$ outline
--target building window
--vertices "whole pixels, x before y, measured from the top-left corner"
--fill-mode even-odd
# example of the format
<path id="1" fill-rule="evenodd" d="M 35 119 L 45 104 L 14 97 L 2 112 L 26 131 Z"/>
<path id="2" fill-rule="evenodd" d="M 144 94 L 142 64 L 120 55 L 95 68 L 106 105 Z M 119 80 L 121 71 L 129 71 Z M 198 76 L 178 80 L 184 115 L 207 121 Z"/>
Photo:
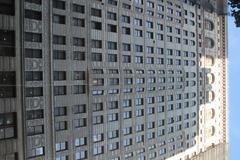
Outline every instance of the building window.
<path id="1" fill-rule="evenodd" d="M 64 71 L 54 71 L 53 74 L 54 81 L 61 81 L 66 80 L 66 72 Z"/>
<path id="2" fill-rule="evenodd" d="M 107 19 L 112 20 L 117 20 L 117 14 L 112 12 L 109 12 L 108 10 L 107 15 Z"/>
<path id="3" fill-rule="evenodd" d="M 80 160 L 88 158 L 87 157 L 87 151 L 80 151 L 76 153 L 75 156 L 75 160 Z"/>
<path id="4" fill-rule="evenodd" d="M 107 46 L 109 50 L 117 50 L 117 42 L 113 42 L 109 41 L 111 42 L 107 42 Z"/>
<path id="5" fill-rule="evenodd" d="M 81 118 L 79 119 L 75 119 L 74 122 L 74 126 L 75 128 L 86 127 L 87 125 L 87 119 L 85 118 Z"/>
<path id="6" fill-rule="evenodd" d="M 131 35 L 131 29 L 128 27 L 122 27 L 122 34 Z"/>
<path id="7" fill-rule="evenodd" d="M 73 114 L 74 114 L 86 113 L 86 105 L 84 104 L 80 104 L 78 105 L 74 105 L 72 106 Z"/>
<path id="8" fill-rule="evenodd" d="M 62 121 L 58 122 L 55 122 L 55 129 L 56 131 L 67 130 L 67 121 Z"/>
<path id="9" fill-rule="evenodd" d="M 103 123 L 103 119 L 104 119 L 102 115 L 98 115 L 100 116 L 94 116 L 93 118 L 93 122 L 92 122 L 94 125 L 98 124 L 102 124 Z"/>
<path id="10" fill-rule="evenodd" d="M 91 24 L 91 28 L 97 30 L 102 30 L 102 23 L 100 22 L 92 21 Z"/>
<path id="11" fill-rule="evenodd" d="M 73 12 L 74 12 L 83 13 L 81 14 L 85 13 L 85 7 L 81 5 L 75 4 L 73 4 L 72 8 L 73 6 L 72 10 L 73 8 Z"/>
<path id="12" fill-rule="evenodd" d="M 65 36 L 53 35 L 53 44 L 64 45 L 66 44 L 66 37 Z"/>
<path id="13" fill-rule="evenodd" d="M 53 50 L 53 59 L 58 60 L 65 60 L 66 58 L 66 51 L 64 50 Z"/>
<path id="14" fill-rule="evenodd" d="M 83 52 L 78 51 L 74 51 L 73 54 L 73 60 L 82 61 L 86 60 L 85 59 L 85 53 Z"/>
<path id="15" fill-rule="evenodd" d="M 85 71 L 74 71 L 73 74 L 73 80 L 85 80 Z"/>
<path id="16" fill-rule="evenodd" d="M 1 1 L 0 2 L 0 14 L 9 15 L 14 15 L 15 13 L 15 0 L 3 0 Z"/>
<path id="17" fill-rule="evenodd" d="M 32 153 L 31 151 L 32 154 L 31 157 L 36 157 L 44 155 L 44 147 L 40 147 L 32 149 Z"/>
<path id="18" fill-rule="evenodd" d="M 27 129 L 27 135 L 30 136 L 42 134 L 44 133 L 44 126 L 42 125 L 38 125 L 36 126 L 28 126 Z"/>
<path id="19" fill-rule="evenodd" d="M 75 140 L 75 144 L 74 142 L 75 146 L 76 147 L 86 145 L 87 145 L 87 137 L 82 137 L 80 138 L 76 138 Z"/>
<path id="20" fill-rule="evenodd" d="M 93 155 L 97 155 L 105 153 L 104 152 L 104 146 L 95 146 L 93 149 Z"/>
<path id="21" fill-rule="evenodd" d="M 116 33 L 117 31 L 117 25 L 108 24 L 107 26 L 107 30 L 108 32 L 112 32 Z"/>
<path id="22" fill-rule="evenodd" d="M 25 32 L 25 41 L 28 42 L 42 42 L 42 34 L 36 33 Z"/>
<path id="23" fill-rule="evenodd" d="M 66 142 L 59 142 L 61 143 L 57 143 L 55 144 L 56 152 L 61 151 L 67 150 L 68 148 L 68 143 Z"/>
<path id="24" fill-rule="evenodd" d="M 73 17 L 72 22 L 73 26 L 84 27 L 85 27 L 85 20 L 80 18 Z"/>
<path id="25" fill-rule="evenodd" d="M 85 45 L 85 40 L 86 39 L 82 38 L 73 37 L 73 45 L 76 46 L 84 47 Z"/>
<path id="26" fill-rule="evenodd" d="M 85 85 L 75 85 L 73 86 L 72 87 L 72 94 L 82 94 L 86 93 L 86 89 Z"/>
<path id="27" fill-rule="evenodd" d="M 38 11 L 36 11 L 25 9 L 25 15 L 24 13 L 25 17 L 25 18 L 37 20 L 42 20 L 42 13 Z"/>
<path id="28" fill-rule="evenodd" d="M 41 87 L 28 87 L 25 89 L 25 93 L 26 97 L 36 97 L 43 96 L 43 88 Z"/>
<path id="29" fill-rule="evenodd" d="M 54 96 L 65 95 L 66 95 L 67 90 L 66 87 L 67 86 L 54 86 Z"/>
<path id="30" fill-rule="evenodd" d="M 97 17 L 102 17 L 102 14 L 101 9 L 91 8 L 91 15 Z"/>
<path id="31" fill-rule="evenodd" d="M 91 43 L 91 47 L 94 48 L 100 48 L 98 49 L 102 48 L 102 41 L 100 40 L 92 40 Z"/>
<path id="32" fill-rule="evenodd" d="M 101 62 L 102 60 L 102 53 L 92 53 L 92 61 Z"/>
<path id="33" fill-rule="evenodd" d="M 25 52 L 25 58 L 42 58 L 42 50 L 40 49 L 27 49 L 26 47 Z"/>
<path id="34" fill-rule="evenodd" d="M 43 79 L 43 73 L 40 71 L 25 71 L 25 80 L 28 81 L 42 81 Z"/>
<path id="35" fill-rule="evenodd" d="M 115 54 L 108 54 L 108 62 L 117 62 L 117 55 Z"/>
<path id="36" fill-rule="evenodd" d="M 0 140 L 4 139 L 15 138 L 17 136 L 16 131 L 16 113 L 12 112 L 13 113 L 1 113 L 0 116 Z"/>
<path id="37" fill-rule="evenodd" d="M 60 10 L 65 10 L 65 2 L 60 0 L 53 0 L 53 8 L 62 9 Z"/>
<path id="38" fill-rule="evenodd" d="M 54 110 L 54 116 L 66 116 L 67 114 L 67 107 L 55 107 Z"/>
<path id="39" fill-rule="evenodd" d="M 43 109 L 39 109 L 37 110 L 33 110 L 27 111 L 26 116 L 27 120 L 29 120 L 40 119 L 44 117 L 44 113 Z"/>
<path id="40" fill-rule="evenodd" d="M 61 15 L 54 14 L 53 17 L 53 23 L 64 24 L 66 23 L 65 16 Z"/>

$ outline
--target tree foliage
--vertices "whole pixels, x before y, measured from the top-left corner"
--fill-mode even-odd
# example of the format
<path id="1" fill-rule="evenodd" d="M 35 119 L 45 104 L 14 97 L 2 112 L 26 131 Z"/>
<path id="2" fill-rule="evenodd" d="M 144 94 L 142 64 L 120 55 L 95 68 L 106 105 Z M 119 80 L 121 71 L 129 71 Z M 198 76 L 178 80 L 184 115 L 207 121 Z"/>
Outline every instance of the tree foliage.
<path id="1" fill-rule="evenodd" d="M 235 22 L 237 27 L 240 27 L 240 0 L 229 0 L 229 4 L 231 8 L 231 17 L 232 15 L 235 19 Z"/>

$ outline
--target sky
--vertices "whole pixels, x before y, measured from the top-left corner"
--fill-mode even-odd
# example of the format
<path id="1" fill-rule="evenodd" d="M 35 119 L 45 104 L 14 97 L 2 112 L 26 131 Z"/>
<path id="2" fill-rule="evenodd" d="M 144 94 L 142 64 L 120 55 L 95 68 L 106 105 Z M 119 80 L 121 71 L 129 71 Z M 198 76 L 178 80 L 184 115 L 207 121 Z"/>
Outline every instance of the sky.
<path id="1" fill-rule="evenodd" d="M 228 44 L 229 50 L 228 49 L 229 57 L 229 104 L 230 108 L 229 119 L 230 124 L 229 128 L 230 132 L 229 138 L 230 136 L 230 160 L 240 160 L 239 154 L 240 150 L 240 28 L 236 28 L 234 23 L 234 19 L 231 17 L 229 17 L 228 28 L 228 34 L 229 34 L 228 38 L 229 46 Z"/>

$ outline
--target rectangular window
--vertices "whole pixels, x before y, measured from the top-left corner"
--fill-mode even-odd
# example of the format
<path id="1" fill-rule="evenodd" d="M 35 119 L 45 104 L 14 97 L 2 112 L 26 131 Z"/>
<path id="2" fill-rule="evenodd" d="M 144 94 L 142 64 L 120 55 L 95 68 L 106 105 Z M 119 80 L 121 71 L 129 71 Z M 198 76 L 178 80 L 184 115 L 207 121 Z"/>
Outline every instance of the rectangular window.
<path id="1" fill-rule="evenodd" d="M 0 14 L 8 15 L 12 15 L 12 17 L 15 13 L 15 0 L 1 0 L 0 3 Z"/>
<path id="2" fill-rule="evenodd" d="M 10 112 L 12 113 L 1 113 L 0 116 L 0 140 L 5 139 L 16 138 L 17 134 L 16 136 L 16 118 L 17 120 L 16 113 L 14 112 Z"/>
<path id="3" fill-rule="evenodd" d="M 85 80 L 85 71 L 74 71 L 73 74 L 73 80 Z"/>
<path id="4" fill-rule="evenodd" d="M 28 97 L 36 97 L 43 96 L 43 88 L 41 87 L 27 87 L 25 90 L 25 96 Z"/>
<path id="5" fill-rule="evenodd" d="M 66 51 L 64 50 L 53 50 L 53 59 L 56 60 L 65 60 L 66 58 Z"/>
<path id="6" fill-rule="evenodd" d="M 117 25 L 108 24 L 107 26 L 107 30 L 108 32 L 112 32 L 116 33 L 117 31 Z"/>
<path id="7" fill-rule="evenodd" d="M 102 48 L 102 41 L 100 40 L 92 40 L 91 43 L 91 47 L 94 48 L 100 48 L 98 49 Z"/>
<path id="8" fill-rule="evenodd" d="M 25 58 L 42 58 L 42 50 L 40 49 L 27 49 L 26 47 L 25 52 Z"/>
<path id="9" fill-rule="evenodd" d="M 107 42 L 108 49 L 113 50 L 117 50 L 117 42 L 113 42 L 109 41 L 110 42 Z"/>
<path id="10" fill-rule="evenodd" d="M 115 54 L 108 54 L 108 62 L 117 62 L 117 55 Z"/>
<path id="11" fill-rule="evenodd" d="M 61 0 L 53 0 L 53 8 L 62 9 L 60 10 L 65 10 L 65 2 Z"/>
<path id="12" fill-rule="evenodd" d="M 73 4 L 72 8 L 73 6 L 72 10 L 73 8 L 73 12 L 74 12 L 83 13 L 81 14 L 85 13 L 85 7 L 81 5 L 75 4 Z"/>
<path id="13" fill-rule="evenodd" d="M 97 30 L 102 30 L 102 23 L 101 22 L 91 21 L 91 28 Z"/>
<path id="14" fill-rule="evenodd" d="M 42 20 L 42 13 L 38 11 L 36 11 L 25 9 L 25 15 L 24 13 L 25 17 L 25 18 L 37 20 Z"/>
<path id="15" fill-rule="evenodd" d="M 39 109 L 37 110 L 33 110 L 27 111 L 26 116 L 27 120 L 29 120 L 40 119 L 44 117 L 44 113 L 43 109 Z"/>
<path id="16" fill-rule="evenodd" d="M 27 135 L 30 136 L 42 134 L 44 133 L 44 126 L 42 125 L 37 125 L 35 126 L 28 126 L 27 129 Z"/>
<path id="17" fill-rule="evenodd" d="M 94 61 L 101 62 L 102 60 L 102 53 L 92 53 L 92 61 Z"/>
<path id="18" fill-rule="evenodd" d="M 25 41 L 28 42 L 42 42 L 42 34 L 38 33 L 35 33 L 25 32 Z"/>
<path id="19" fill-rule="evenodd" d="M 55 129 L 56 131 L 67 130 L 67 121 L 62 121 L 58 122 L 55 122 Z"/>
<path id="20" fill-rule="evenodd" d="M 73 86 L 72 87 L 72 94 L 82 94 L 86 93 L 86 89 L 85 85 L 75 85 Z"/>
<path id="21" fill-rule="evenodd" d="M 72 108 L 74 114 L 86 113 L 86 105 L 84 104 L 79 104 L 77 105 L 73 105 Z"/>
<path id="22" fill-rule="evenodd" d="M 67 107 L 54 107 L 54 116 L 66 116 L 67 114 Z"/>
<path id="23" fill-rule="evenodd" d="M 66 43 L 66 37 L 64 36 L 57 35 L 53 35 L 53 44 L 65 45 Z"/>
<path id="24" fill-rule="evenodd" d="M 102 17 L 102 14 L 101 9 L 91 8 L 91 15 L 97 17 Z"/>
<path id="25" fill-rule="evenodd" d="M 117 20 L 117 14 L 112 12 L 109 12 L 108 10 L 107 15 L 107 19 L 113 20 Z"/>
<path id="26" fill-rule="evenodd" d="M 25 74 L 25 80 L 28 81 L 42 81 L 43 79 L 43 73 L 40 71 L 26 71 Z"/>
<path id="27" fill-rule="evenodd" d="M 66 80 L 66 72 L 64 71 L 54 71 L 53 74 L 54 81 L 59 81 Z"/>
<path id="28" fill-rule="evenodd" d="M 67 23 L 66 22 L 65 16 L 61 15 L 54 14 L 53 17 L 53 23 L 63 24 Z"/>
<path id="29" fill-rule="evenodd" d="M 73 45 L 76 46 L 84 47 L 85 45 L 85 39 L 83 38 L 73 37 Z"/>
<path id="30" fill-rule="evenodd" d="M 85 20 L 81 18 L 79 18 L 73 17 L 72 22 L 73 26 L 84 27 L 85 27 Z"/>
<path id="31" fill-rule="evenodd" d="M 65 95 L 66 95 L 67 90 L 66 87 L 67 86 L 54 86 L 54 96 Z"/>
<path id="32" fill-rule="evenodd" d="M 86 60 L 85 59 L 85 53 L 83 52 L 77 51 L 73 51 L 73 60 L 82 61 Z"/>

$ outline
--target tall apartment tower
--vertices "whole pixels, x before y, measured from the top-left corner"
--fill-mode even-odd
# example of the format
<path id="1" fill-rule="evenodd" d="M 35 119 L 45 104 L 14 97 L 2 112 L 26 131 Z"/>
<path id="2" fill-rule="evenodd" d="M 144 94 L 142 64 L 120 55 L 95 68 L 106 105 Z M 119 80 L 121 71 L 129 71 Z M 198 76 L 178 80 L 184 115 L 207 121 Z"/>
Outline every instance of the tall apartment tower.
<path id="1" fill-rule="evenodd" d="M 225 0 L 212 0 L 208 2 L 192 0 L 0 0 L 0 160 L 149 160 L 185 160 L 189 159 L 204 160 L 227 160 L 228 139 L 227 58 L 227 19 L 220 9 Z"/>

